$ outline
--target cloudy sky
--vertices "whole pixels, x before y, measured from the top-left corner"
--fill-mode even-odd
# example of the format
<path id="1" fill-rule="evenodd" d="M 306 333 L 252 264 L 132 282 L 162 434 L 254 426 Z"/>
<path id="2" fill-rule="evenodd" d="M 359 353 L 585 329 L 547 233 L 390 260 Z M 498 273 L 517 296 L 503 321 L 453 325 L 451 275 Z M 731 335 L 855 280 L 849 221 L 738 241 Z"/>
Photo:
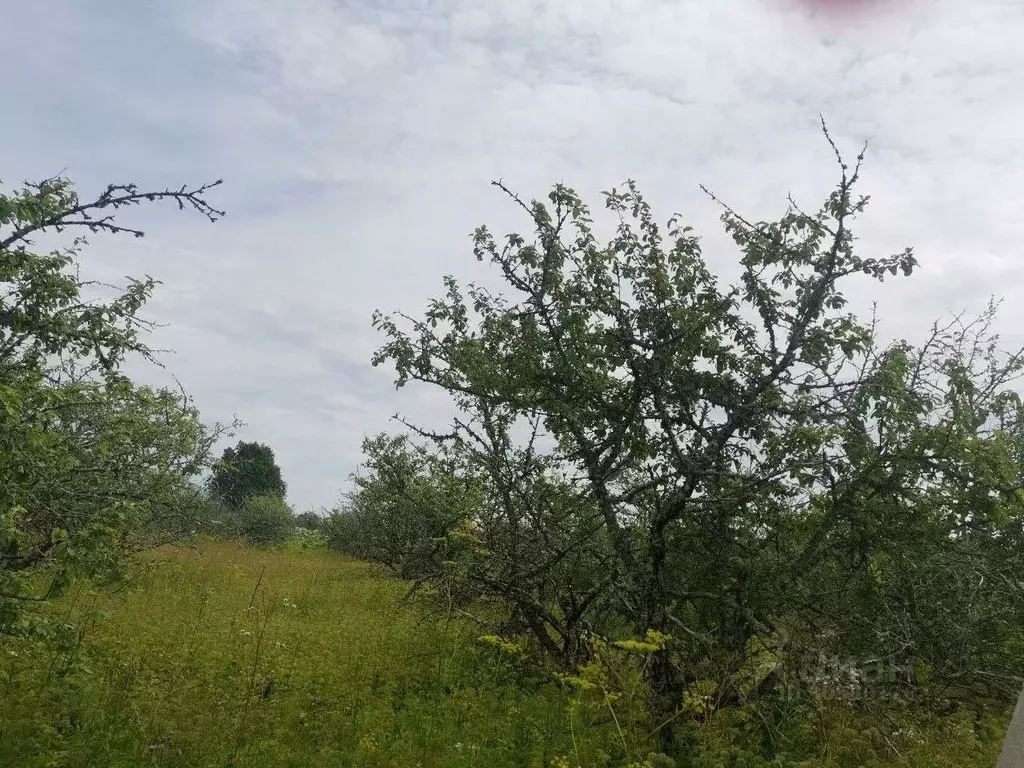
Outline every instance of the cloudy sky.
<path id="1" fill-rule="evenodd" d="M 224 177 L 212 200 L 229 215 L 215 226 L 168 207 L 126 212 L 125 221 L 147 229 L 145 241 L 94 240 L 82 268 L 96 278 L 151 274 L 163 281 L 148 316 L 167 324 L 151 341 L 176 352 L 163 357 L 211 421 L 239 416 L 248 425 L 239 436 L 271 444 L 299 509 L 332 504 L 357 464 L 362 437 L 386 428 L 396 410 L 430 424 L 445 416 L 444 400 L 429 392 L 395 391 L 388 371 L 370 368 L 369 357 L 380 340 L 369 325 L 373 309 L 418 311 L 447 272 L 468 279 L 490 279 L 471 255 L 469 233 L 484 222 L 497 231 L 521 230 L 526 223 L 488 182 L 500 177 L 526 197 L 543 196 L 552 183 L 564 180 L 599 208 L 601 191 L 634 177 L 663 218 L 678 210 L 703 236 L 709 262 L 726 272 L 734 256 L 699 182 L 752 218 L 782 214 L 787 192 L 814 208 L 835 181 L 835 168 L 818 128 L 821 113 L 842 149 L 853 156 L 865 140 L 871 144 L 861 190 L 873 198 L 859 231 L 864 251 L 882 255 L 913 244 L 923 267 L 911 280 L 852 288 L 859 307 L 878 299 L 886 334 L 918 338 L 931 320 L 957 310 L 980 308 L 991 294 L 1006 297 L 1002 325 L 1009 343 L 1022 340 L 1024 284 L 1024 5 L 1018 0 L 895 0 L 853 3 L 834 0 L 395 0 L 373 3 L 332 0 L 37 0 L 5 8 L 0 173 L 4 185 L 66 172 L 86 195 L 112 180 L 160 187 Z M 166 375 L 149 368 L 139 377 L 162 384 Z"/>

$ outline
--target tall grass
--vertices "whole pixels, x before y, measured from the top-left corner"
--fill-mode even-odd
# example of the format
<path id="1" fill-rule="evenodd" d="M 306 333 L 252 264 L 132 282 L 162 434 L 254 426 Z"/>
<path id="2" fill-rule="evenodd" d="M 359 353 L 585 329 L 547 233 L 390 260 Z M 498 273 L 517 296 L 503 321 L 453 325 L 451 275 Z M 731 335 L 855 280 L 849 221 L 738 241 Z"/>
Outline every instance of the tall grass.
<path id="1" fill-rule="evenodd" d="M 117 591 L 76 590 L 54 607 L 74 631 L 68 644 L 0 642 L 0 766 L 219 766 L 475 766 L 589 766 L 641 764 L 655 744 L 642 722 L 619 719 L 610 705 L 500 657 L 494 648 L 477 642 L 479 631 L 461 620 L 429 617 L 401 600 L 407 587 L 370 566 L 319 550 L 262 551 L 231 542 L 201 541 L 196 549 L 164 548 L 145 560 L 127 587 Z M 1002 713 L 980 718 L 961 713 L 942 720 L 915 717 L 869 730 L 863 719 L 843 712 L 795 714 L 788 736 L 807 745 L 802 755 L 771 763 L 778 766 L 855 766 L 881 763 L 906 766 L 994 764 L 1005 723 Z M 694 764 L 704 766 L 762 765 L 735 742 L 738 733 L 757 741 L 760 724 L 711 721 L 694 730 Z"/>
<path id="2" fill-rule="evenodd" d="M 142 567 L 129 587 L 117 593 L 78 591 L 60 608 L 81 633 L 81 647 L 70 650 L 4 644 L 0 670 L 0 764 L 15 766 L 429 766 L 543 765 L 572 750 L 566 695 L 552 683 L 528 684 L 491 662 L 466 624 L 426 619 L 400 601 L 407 588 L 370 566 L 317 551 L 260 551 L 236 543 L 205 541 L 195 550 L 165 548 Z M 614 735 L 597 729 L 585 735 L 591 753 Z"/>

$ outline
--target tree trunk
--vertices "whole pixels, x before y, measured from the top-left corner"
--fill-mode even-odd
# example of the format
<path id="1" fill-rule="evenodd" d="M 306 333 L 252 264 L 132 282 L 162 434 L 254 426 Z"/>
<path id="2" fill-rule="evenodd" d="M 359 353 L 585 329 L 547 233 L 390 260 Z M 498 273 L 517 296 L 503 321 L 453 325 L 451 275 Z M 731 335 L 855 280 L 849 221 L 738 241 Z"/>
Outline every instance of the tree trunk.
<path id="1" fill-rule="evenodd" d="M 662 752 L 670 755 L 675 743 L 676 720 L 675 716 L 680 700 L 679 676 L 668 649 L 660 649 L 653 654 L 650 672 L 650 710 L 658 730 L 659 745 Z"/>

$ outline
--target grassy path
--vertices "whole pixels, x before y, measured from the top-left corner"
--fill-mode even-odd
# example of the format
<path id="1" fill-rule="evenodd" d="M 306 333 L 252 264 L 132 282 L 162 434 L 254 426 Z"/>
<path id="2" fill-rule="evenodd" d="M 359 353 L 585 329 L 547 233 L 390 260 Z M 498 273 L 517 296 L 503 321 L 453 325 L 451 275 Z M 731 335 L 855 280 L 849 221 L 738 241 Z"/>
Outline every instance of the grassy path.
<path id="1" fill-rule="evenodd" d="M 571 748 L 564 696 L 552 688 L 527 694 L 478 657 L 466 627 L 419 620 L 415 611 L 398 606 L 404 587 L 366 565 L 323 552 L 265 552 L 226 542 L 205 542 L 199 550 L 159 550 L 127 590 L 115 595 L 84 592 L 71 595 L 63 608 L 84 634 L 77 654 L 56 654 L 44 647 L 7 654 L 0 665 L 0 766 L 449 766 L 547 765 L 552 757 Z"/>

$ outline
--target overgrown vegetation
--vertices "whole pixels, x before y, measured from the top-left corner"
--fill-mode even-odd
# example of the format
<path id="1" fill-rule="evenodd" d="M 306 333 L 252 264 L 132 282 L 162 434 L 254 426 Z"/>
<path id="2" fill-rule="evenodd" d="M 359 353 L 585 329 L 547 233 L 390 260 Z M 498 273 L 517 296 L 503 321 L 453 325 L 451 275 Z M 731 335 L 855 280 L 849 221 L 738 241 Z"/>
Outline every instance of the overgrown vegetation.
<path id="1" fill-rule="evenodd" d="M 427 578 L 439 574 L 443 566 L 445 537 L 464 520 L 476 514 L 482 499 L 476 482 L 459 474 L 457 465 L 443 451 L 433 452 L 411 444 L 407 437 L 380 435 L 363 442 L 365 457 L 363 472 L 353 477 L 354 489 L 344 506 L 333 512 L 324 526 L 329 545 L 344 553 L 386 565 L 402 578 L 411 579 Z"/>
<path id="2" fill-rule="evenodd" d="M 884 692 L 927 707 L 973 690 L 1012 696 L 1022 681 L 1021 400 L 1015 388 L 1024 355 L 999 349 L 992 306 L 978 318 L 934 326 L 923 344 L 879 340 L 873 323 L 847 312 L 843 288 L 854 280 L 911 274 L 917 262 L 910 249 L 883 259 L 858 254 L 852 228 L 868 200 L 855 194 L 863 156 L 847 166 L 826 133 L 838 161 L 840 182 L 819 211 L 808 215 L 793 202 L 778 222 L 752 222 L 723 204 L 722 221 L 740 251 L 740 279 L 723 288 L 705 265 L 697 237 L 675 215 L 663 229 L 633 183 L 606 195 L 606 206 L 621 222 L 610 243 L 598 243 L 587 207 L 569 187 L 555 186 L 547 204 L 524 201 L 497 184 L 529 217 L 536 239 L 510 234 L 500 242 L 482 227 L 475 234 L 475 257 L 491 262 L 511 293 L 509 297 L 445 277 L 446 292 L 420 317 L 377 314 L 375 323 L 389 339 L 373 360 L 395 366 L 398 386 L 417 380 L 449 392 L 460 414 L 445 433 L 406 423 L 425 443 L 405 454 L 424 464 L 428 444 L 443 446 L 447 487 L 472 488 L 477 500 L 459 526 L 451 527 L 431 572 L 423 574 L 449 605 L 455 592 L 466 609 L 475 599 L 500 608 L 499 619 L 480 617 L 508 640 L 527 636 L 538 651 L 570 671 L 593 659 L 593 639 L 659 638 L 648 666 L 649 710 L 665 752 L 683 758 L 687 748 L 675 742 L 689 696 L 706 696 L 715 709 L 748 713 L 814 695 L 797 674 L 809 656 L 843 657 L 855 668 L 881 664 L 906 671 Z M 436 526 L 433 504 L 417 505 L 421 486 L 441 491 L 439 474 L 392 458 L 385 472 L 371 449 L 371 479 L 361 481 L 353 507 L 378 511 L 363 528 L 391 542 Z M 409 497 L 414 515 L 393 515 L 393 499 Z M 779 746 L 769 737 L 762 748 L 764 760 L 778 758 Z M 421 545 L 436 552 L 437 535 Z"/>
<path id="3" fill-rule="evenodd" d="M 644 647 L 602 648 L 576 680 L 561 681 L 524 660 L 518 646 L 480 636 L 472 621 L 436 621 L 402 600 L 409 585 L 385 577 L 370 566 L 323 551 L 269 551 L 234 542 L 200 541 L 197 549 L 162 549 L 146 559 L 118 592 L 77 586 L 52 607 L 72 628 L 78 642 L 62 650 L 42 642 L 0 642 L 0 764 L 31 768 L 57 765 L 72 768 L 154 766 L 181 768 L 230 765 L 269 768 L 288 766 L 439 766 L 452 767 L 665 766 L 646 718 L 641 670 L 649 655 Z M 795 703 L 771 722 L 775 736 L 795 757 L 777 759 L 775 766 L 859 766 L 886 766 L 993 766 L 1006 721 L 1005 714 L 985 705 L 965 706 L 941 718 L 909 707 L 889 710 L 882 720 L 827 700 L 815 708 Z M 681 735 L 691 746 L 692 760 L 678 763 L 706 768 L 765 765 L 758 755 L 764 725 L 756 718 L 722 711 L 691 722 Z"/>
<path id="4" fill-rule="evenodd" d="M 48 253 L 34 242 L 69 231 L 142 235 L 113 219 L 120 208 L 166 198 L 215 220 L 222 214 L 203 198 L 215 184 L 153 193 L 116 185 L 84 204 L 64 178 L 0 196 L 0 723 L 0 761 L 20 765 L 322 765 L 739 766 L 988 765 L 995 759 L 1013 696 L 1024 681 L 1023 403 L 1016 389 L 1024 354 L 1000 349 L 994 303 L 976 317 L 935 324 L 920 342 L 888 341 L 847 308 L 846 286 L 914 272 L 912 250 L 877 259 L 858 253 L 852 227 L 868 201 L 856 194 L 863 154 L 848 166 L 826 132 L 841 179 L 820 210 L 808 215 L 794 201 L 778 222 L 752 222 L 722 203 L 722 220 L 739 251 L 739 279 L 726 287 L 708 270 L 697 237 L 675 216 L 662 228 L 632 181 L 604 198 L 618 225 L 609 242 L 599 242 L 589 210 L 573 190 L 558 184 L 545 205 L 497 186 L 527 215 L 534 237 L 475 232 L 474 255 L 495 267 L 508 295 L 444 278 L 445 291 L 421 316 L 375 315 L 386 340 L 372 362 L 394 366 L 399 386 L 415 381 L 448 392 L 459 414 L 446 430 L 406 422 L 406 433 L 369 438 L 351 492 L 331 515 L 294 514 L 272 448 L 243 440 L 214 461 L 213 448 L 231 427 L 205 427 L 186 392 L 137 386 L 120 371 L 130 354 L 153 361 L 140 312 L 156 283 L 149 277 L 114 293 L 77 275 L 83 237 Z M 194 540 L 199 549 L 146 549 Z"/>
<path id="5" fill-rule="evenodd" d="M 274 452 L 268 445 L 252 442 L 241 441 L 233 448 L 225 448 L 221 458 L 214 466 L 208 482 L 208 489 L 211 498 L 224 504 L 230 509 L 240 509 L 247 499 L 256 496 L 266 496 L 285 497 L 287 486 L 282 477 L 281 469 L 276 462 Z"/>
<path id="6" fill-rule="evenodd" d="M 235 448 L 227 448 L 219 461 L 214 464 L 207 485 L 208 497 L 205 509 L 208 520 L 206 530 L 227 537 L 237 536 L 250 543 L 261 546 L 274 546 L 282 544 L 292 535 L 297 523 L 294 512 L 285 500 L 286 486 L 272 449 L 264 444 L 240 441 Z"/>
<path id="7" fill-rule="evenodd" d="M 69 181 L 58 177 L 0 196 L 0 634 L 22 636 L 45 630 L 34 607 L 59 594 L 76 577 L 105 579 L 114 578 L 125 554 L 182 535 L 192 527 L 192 513 L 201 501 L 192 480 L 208 465 L 212 446 L 226 430 L 224 426 L 205 427 L 186 393 L 135 385 L 118 368 L 129 355 L 153 360 L 141 334 L 149 327 L 139 313 L 157 283 L 153 279 L 133 280 L 122 290 L 80 278 L 77 259 L 87 240 L 81 235 L 48 251 L 37 250 L 35 241 L 63 233 L 126 234 L 142 237 L 141 232 L 115 222 L 114 214 L 122 208 L 166 199 L 215 221 L 221 214 L 203 196 L 216 185 L 144 193 L 132 185 L 111 185 L 93 201 L 82 201 Z M 102 292 L 116 294 L 103 301 Z"/>

